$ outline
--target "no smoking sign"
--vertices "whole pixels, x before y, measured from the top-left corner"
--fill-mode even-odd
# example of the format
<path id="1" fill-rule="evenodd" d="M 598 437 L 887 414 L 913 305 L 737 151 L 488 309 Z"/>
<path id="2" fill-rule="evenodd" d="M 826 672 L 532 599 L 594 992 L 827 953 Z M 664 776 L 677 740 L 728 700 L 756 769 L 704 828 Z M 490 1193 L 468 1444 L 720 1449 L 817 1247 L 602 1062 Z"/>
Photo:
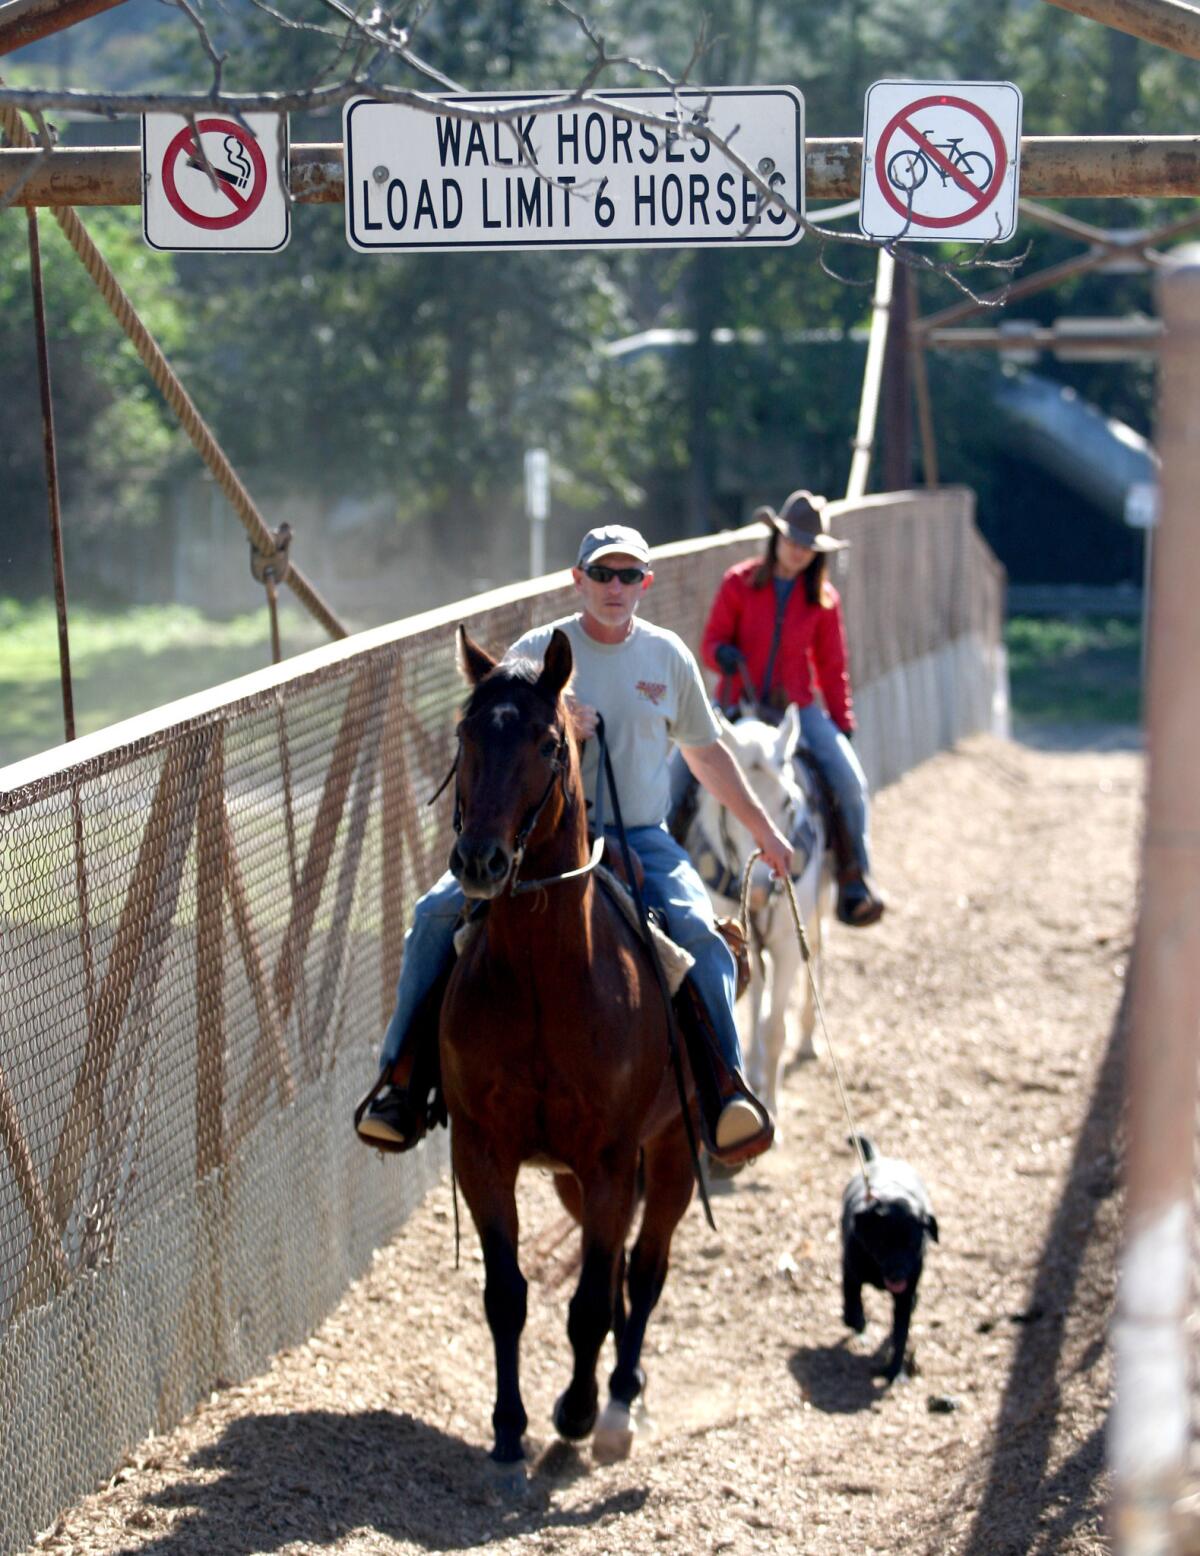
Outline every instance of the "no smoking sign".
<path id="1" fill-rule="evenodd" d="M 174 251 L 273 251 L 284 248 L 290 235 L 289 205 L 281 173 L 288 165 L 287 120 L 271 114 L 249 114 L 243 122 L 224 115 L 198 115 L 193 126 L 177 115 L 149 114 L 142 120 L 143 197 L 143 228 L 146 242 L 155 249 Z"/>
<path id="2" fill-rule="evenodd" d="M 1019 88 L 1010 83 L 885 81 L 876 83 L 867 92 L 864 130 L 860 228 L 866 236 L 914 241 L 1004 241 L 1016 227 L 1022 98 Z"/>

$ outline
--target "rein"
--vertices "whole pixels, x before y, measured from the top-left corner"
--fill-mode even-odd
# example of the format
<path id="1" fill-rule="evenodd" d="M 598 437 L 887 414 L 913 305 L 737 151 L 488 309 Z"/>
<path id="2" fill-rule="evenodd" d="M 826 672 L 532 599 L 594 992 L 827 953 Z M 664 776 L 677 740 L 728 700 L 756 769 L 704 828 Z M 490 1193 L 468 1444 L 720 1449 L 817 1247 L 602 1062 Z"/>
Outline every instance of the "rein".
<path id="1" fill-rule="evenodd" d="M 784 882 L 790 905 L 793 922 L 827 1050 L 829 1054 L 837 1087 L 850 1132 L 850 1138 L 857 1156 L 868 1199 L 873 1198 L 867 1171 L 867 1161 L 861 1145 L 859 1133 L 853 1117 L 836 1052 L 827 1025 L 819 985 L 813 970 L 811 950 L 800 913 L 792 880 L 789 875 Z M 743 872 L 740 901 L 740 924 L 744 935 L 748 928 L 748 905 L 750 872 L 754 863 L 761 855 L 761 850 L 755 849 L 748 858 Z"/>
<path id="2" fill-rule="evenodd" d="M 597 811 L 599 820 L 605 786 L 611 797 L 615 828 L 617 832 L 630 890 L 637 912 L 642 939 L 648 953 L 663 1003 L 667 1023 L 669 1056 L 673 1068 L 693 1171 L 706 1219 L 711 1230 L 716 1230 L 688 1104 L 679 1037 L 672 1000 L 660 959 L 650 931 L 649 918 L 634 866 L 632 855 L 621 813 L 618 792 L 607 746 L 603 717 L 598 715 L 597 725 L 600 741 L 600 760 L 597 777 Z M 604 837 L 602 825 L 597 834 Z"/>

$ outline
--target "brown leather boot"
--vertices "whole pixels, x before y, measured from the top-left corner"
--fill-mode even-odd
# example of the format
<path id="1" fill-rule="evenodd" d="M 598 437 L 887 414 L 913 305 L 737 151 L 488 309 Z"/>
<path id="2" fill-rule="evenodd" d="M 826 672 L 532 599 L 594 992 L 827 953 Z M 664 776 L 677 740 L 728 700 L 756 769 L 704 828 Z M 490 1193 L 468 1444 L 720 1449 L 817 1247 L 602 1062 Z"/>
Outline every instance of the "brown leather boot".
<path id="1" fill-rule="evenodd" d="M 726 1167 L 737 1167 L 768 1150 L 774 1139 L 774 1126 L 765 1107 L 753 1094 L 741 1074 L 729 1067 L 721 1054 L 709 1012 L 689 977 L 675 996 L 675 1008 L 696 1085 L 699 1107 L 701 1137 L 710 1156 Z"/>
<path id="2" fill-rule="evenodd" d="M 857 865 L 843 872 L 839 872 L 838 883 L 839 888 L 836 912 L 839 922 L 852 927 L 867 927 L 879 921 L 885 912 L 886 904 Z"/>

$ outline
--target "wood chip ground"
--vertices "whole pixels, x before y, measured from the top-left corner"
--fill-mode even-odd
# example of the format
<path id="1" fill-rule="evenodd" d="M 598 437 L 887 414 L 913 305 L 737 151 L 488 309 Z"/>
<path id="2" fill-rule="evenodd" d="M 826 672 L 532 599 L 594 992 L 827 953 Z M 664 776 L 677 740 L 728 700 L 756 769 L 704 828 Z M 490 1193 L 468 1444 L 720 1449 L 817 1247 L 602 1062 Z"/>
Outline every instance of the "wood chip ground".
<path id="1" fill-rule="evenodd" d="M 549 1411 L 568 1374 L 565 1309 L 571 1281 L 557 1200 L 541 1174 L 522 1178 L 525 1263 L 532 1287 L 522 1366 L 533 1462 L 527 1497 L 506 1501 L 487 1480 L 492 1357 L 481 1305 L 482 1267 L 469 1228 L 456 1272 L 449 1185 L 437 1189 L 310 1342 L 278 1357 L 264 1376 L 218 1393 L 175 1431 L 142 1445 L 110 1484 L 64 1515 L 36 1543 L 39 1551 L 187 1556 L 398 1556 L 424 1552 L 685 1553 L 922 1553 L 927 1556 L 1083 1555 L 1105 1550 L 1103 1436 L 1112 1385 L 1106 1331 L 1113 1295 L 1117 1229 L 1121 1048 L 1119 1021 L 1133 916 L 1142 762 L 1131 741 L 1063 735 L 1038 747 L 979 736 L 923 765 L 876 798 L 873 832 L 879 879 L 894 903 L 885 923 L 870 931 L 830 930 L 824 980 L 830 1022 L 860 1126 L 926 1177 L 940 1222 L 941 1246 L 931 1249 L 914 1328 L 919 1373 L 885 1392 L 871 1377 L 871 1358 L 887 1336 L 887 1299 L 868 1290 L 869 1333 L 852 1340 L 840 1324 L 838 1208 L 853 1162 L 828 1060 L 790 1067 L 783 1096 L 783 1144 L 715 1200 L 715 1237 L 694 1206 L 679 1232 L 672 1274 L 647 1342 L 651 1429 L 628 1462 L 604 1468 L 554 1440 Z"/>

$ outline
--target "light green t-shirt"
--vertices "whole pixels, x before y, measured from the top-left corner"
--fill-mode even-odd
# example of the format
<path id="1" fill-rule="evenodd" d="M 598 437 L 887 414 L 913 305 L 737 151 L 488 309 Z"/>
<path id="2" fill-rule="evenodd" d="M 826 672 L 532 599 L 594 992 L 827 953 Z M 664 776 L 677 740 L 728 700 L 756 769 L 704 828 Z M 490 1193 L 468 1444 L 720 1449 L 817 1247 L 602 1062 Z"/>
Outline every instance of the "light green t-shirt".
<path id="1" fill-rule="evenodd" d="M 571 643 L 575 668 L 570 690 L 580 702 L 596 707 L 605 720 L 609 749 L 625 824 L 629 827 L 656 826 L 665 821 L 670 801 L 668 759 L 672 745 L 703 746 L 719 739 L 719 731 L 695 657 L 675 632 L 634 618 L 633 632 L 620 644 L 600 644 L 585 633 L 579 614 L 530 630 L 513 645 L 506 657 L 525 657 L 540 663 L 555 627 L 563 629 Z M 591 738 L 583 749 L 583 776 L 587 797 L 595 805 L 599 742 Z M 612 824 L 612 808 L 606 796 L 605 819 Z"/>

